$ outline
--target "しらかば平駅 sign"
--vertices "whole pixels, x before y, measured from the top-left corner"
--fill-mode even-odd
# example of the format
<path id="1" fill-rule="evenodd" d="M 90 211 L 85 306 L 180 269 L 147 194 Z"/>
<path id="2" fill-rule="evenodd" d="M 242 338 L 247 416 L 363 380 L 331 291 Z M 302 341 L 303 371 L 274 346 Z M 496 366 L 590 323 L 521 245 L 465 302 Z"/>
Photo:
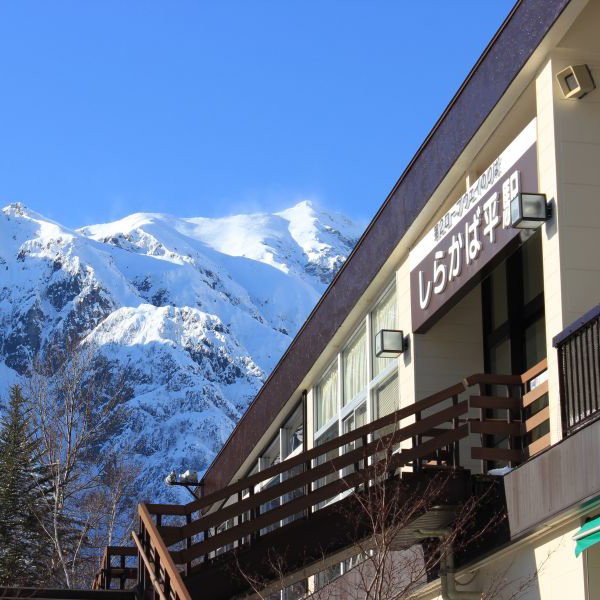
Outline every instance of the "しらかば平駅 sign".
<path id="1" fill-rule="evenodd" d="M 412 328 L 415 333 L 422 333 L 479 282 L 481 278 L 496 264 L 495 260 L 514 243 L 518 243 L 519 230 L 510 227 L 510 201 L 520 192 L 537 193 L 536 124 L 535 118 L 492 163 L 470 187 L 435 224 L 410 252 L 410 275 Z"/>

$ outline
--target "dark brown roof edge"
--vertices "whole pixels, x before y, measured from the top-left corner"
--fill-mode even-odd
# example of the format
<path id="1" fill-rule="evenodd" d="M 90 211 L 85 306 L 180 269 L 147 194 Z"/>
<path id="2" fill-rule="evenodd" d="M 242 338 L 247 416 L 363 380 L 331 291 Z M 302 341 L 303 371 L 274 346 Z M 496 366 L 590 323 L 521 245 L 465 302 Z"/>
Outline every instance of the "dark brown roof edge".
<path id="1" fill-rule="evenodd" d="M 479 128 L 565 8 L 571 0 L 519 0 L 500 27 L 374 217 L 341 269 L 337 274 L 205 473 L 203 480 L 206 494 L 227 484 L 256 444 L 274 417 L 289 399 L 359 298 Z"/>

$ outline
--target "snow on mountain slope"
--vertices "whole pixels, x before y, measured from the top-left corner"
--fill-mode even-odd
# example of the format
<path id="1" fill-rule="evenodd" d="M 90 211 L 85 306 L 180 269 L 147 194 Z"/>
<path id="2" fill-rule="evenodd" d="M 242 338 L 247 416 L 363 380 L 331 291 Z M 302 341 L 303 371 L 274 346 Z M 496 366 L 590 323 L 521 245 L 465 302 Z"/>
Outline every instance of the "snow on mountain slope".
<path id="1" fill-rule="evenodd" d="M 0 381 L 4 385 L 18 377 L 25 377 L 32 358 L 49 345 L 71 339 L 93 343 L 109 360 L 114 369 L 127 370 L 131 393 L 127 401 L 128 417 L 116 439 L 106 440 L 114 447 L 131 446 L 144 468 L 140 483 L 142 496 L 168 498 L 161 479 L 172 467 L 202 470 L 208 465 L 355 243 L 360 231 L 347 218 L 318 209 L 307 201 L 275 214 L 241 215 L 219 219 L 179 218 L 163 214 L 137 213 L 116 222 L 70 230 L 15 203 L 0 212 Z"/>

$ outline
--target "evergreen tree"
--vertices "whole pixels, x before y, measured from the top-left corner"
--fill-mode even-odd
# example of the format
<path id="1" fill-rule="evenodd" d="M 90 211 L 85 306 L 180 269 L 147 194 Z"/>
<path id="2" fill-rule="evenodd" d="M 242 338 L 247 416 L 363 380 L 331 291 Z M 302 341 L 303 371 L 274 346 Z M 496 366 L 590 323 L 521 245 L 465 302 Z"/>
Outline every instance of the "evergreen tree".
<path id="1" fill-rule="evenodd" d="M 7 409 L 0 423 L 0 585 L 17 586 L 42 584 L 46 570 L 47 543 L 40 521 L 42 514 L 40 502 L 40 472 L 36 457 L 37 452 L 36 443 L 30 433 L 26 406 L 20 387 L 16 385 L 10 389 L 10 397 Z"/>

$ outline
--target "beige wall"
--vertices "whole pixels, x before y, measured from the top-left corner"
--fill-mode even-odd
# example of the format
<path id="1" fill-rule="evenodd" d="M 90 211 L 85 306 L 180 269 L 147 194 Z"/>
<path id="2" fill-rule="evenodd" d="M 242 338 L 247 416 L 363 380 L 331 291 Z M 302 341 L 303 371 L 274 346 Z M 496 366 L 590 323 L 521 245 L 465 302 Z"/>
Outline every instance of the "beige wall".
<path id="1" fill-rule="evenodd" d="M 497 553 L 495 557 L 470 570 L 457 573 L 457 582 L 468 582 L 475 573 L 475 578 L 470 585 L 458 589 L 484 592 L 487 598 L 498 600 L 510 599 L 518 600 L 595 600 L 598 596 L 590 595 L 586 598 L 584 570 L 584 556 L 575 557 L 575 543 L 571 538 L 580 527 L 579 520 L 572 521 L 542 536 L 538 536 L 525 543 L 514 546 L 501 553 Z M 438 586 L 433 586 L 430 590 L 418 596 L 419 600 L 442 600 Z"/>
<path id="2" fill-rule="evenodd" d="M 480 286 L 477 286 L 425 334 L 411 334 L 409 349 L 401 356 L 399 373 L 401 406 L 405 406 L 460 382 L 463 378 L 475 373 L 483 372 L 483 348 L 482 315 Z M 412 331 L 410 307 L 410 293 L 409 260 L 407 259 L 397 271 L 397 292 L 400 328 L 408 332 Z M 480 461 L 471 461 L 469 446 L 479 437 L 474 436 L 461 442 L 461 464 L 475 472 L 480 470 Z M 402 426 L 407 425 L 415 419 L 411 418 L 403 421 Z M 406 441 L 403 447 L 410 447 L 410 441 Z"/>
<path id="3" fill-rule="evenodd" d="M 549 364 L 552 444 L 562 437 L 561 431 L 557 357 L 551 341 L 554 336 L 600 301 L 600 92 L 596 89 L 581 100 L 564 100 L 556 81 L 555 74 L 568 65 L 586 63 L 590 66 L 595 81 L 600 84 L 600 38 L 597 34 L 597 26 L 600 21 L 600 2 L 591 2 L 562 42 L 563 46 L 552 53 L 536 78 L 538 126 L 538 165 L 541 190 L 552 200 L 554 213 L 552 221 L 544 226 L 543 239 L 546 326 Z M 587 50 L 579 49 L 577 45 L 586 46 Z"/>
<path id="4" fill-rule="evenodd" d="M 600 493 L 600 469 L 598 463 L 600 452 L 600 420 L 570 436 L 560 444 L 554 446 L 504 476 L 504 482 L 511 538 L 515 539 L 521 536 L 567 510 L 584 505 Z"/>

